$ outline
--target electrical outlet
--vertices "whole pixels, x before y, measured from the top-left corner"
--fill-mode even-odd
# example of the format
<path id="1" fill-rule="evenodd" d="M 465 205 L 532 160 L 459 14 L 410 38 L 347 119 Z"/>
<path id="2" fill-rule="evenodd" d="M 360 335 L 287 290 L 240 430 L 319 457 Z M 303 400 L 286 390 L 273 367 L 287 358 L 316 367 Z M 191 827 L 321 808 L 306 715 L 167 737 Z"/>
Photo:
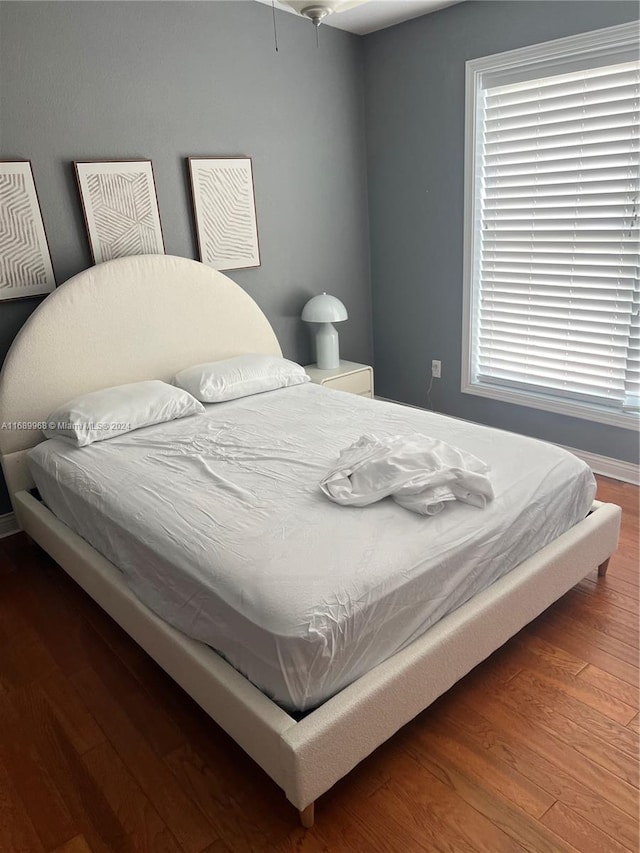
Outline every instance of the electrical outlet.
<path id="1" fill-rule="evenodd" d="M 441 378 L 441 360 L 432 360 L 431 370 L 431 374 L 433 378 Z"/>

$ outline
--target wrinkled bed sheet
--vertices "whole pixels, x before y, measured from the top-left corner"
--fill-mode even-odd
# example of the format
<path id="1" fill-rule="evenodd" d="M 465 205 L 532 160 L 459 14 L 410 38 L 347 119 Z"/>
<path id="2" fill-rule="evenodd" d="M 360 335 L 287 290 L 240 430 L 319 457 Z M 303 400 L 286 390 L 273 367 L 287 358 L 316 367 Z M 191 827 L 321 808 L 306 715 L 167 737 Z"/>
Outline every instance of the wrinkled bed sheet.
<path id="1" fill-rule="evenodd" d="M 259 688 L 288 711 L 308 711 L 420 636 L 432 625 L 586 516 L 595 493 L 594 479 L 587 465 L 563 450 L 535 440 L 387 402 L 372 400 L 307 384 L 208 406 L 205 414 L 150 427 L 79 449 L 59 438 L 45 441 L 30 452 L 29 465 L 44 502 L 61 520 L 121 569 L 131 589 L 151 610 L 184 633 L 213 647 Z M 318 487 L 323 476 L 335 466 L 339 452 L 367 432 L 380 436 L 419 433 L 445 441 L 488 462 L 495 498 L 483 509 L 453 501 L 432 518 L 408 512 L 389 498 L 363 508 L 339 506 L 327 500 Z"/>

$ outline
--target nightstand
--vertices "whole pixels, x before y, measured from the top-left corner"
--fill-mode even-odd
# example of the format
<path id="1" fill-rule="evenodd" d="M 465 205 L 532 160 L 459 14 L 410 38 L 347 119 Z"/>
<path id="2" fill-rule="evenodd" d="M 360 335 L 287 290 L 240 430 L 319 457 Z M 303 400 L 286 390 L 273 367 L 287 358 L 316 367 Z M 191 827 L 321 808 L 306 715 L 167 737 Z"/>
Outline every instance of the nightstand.
<path id="1" fill-rule="evenodd" d="M 305 365 L 305 371 L 313 383 L 322 385 L 327 388 L 349 392 L 362 396 L 373 398 L 373 367 L 365 365 L 341 360 L 338 368 L 327 370 L 318 369 L 315 365 Z"/>

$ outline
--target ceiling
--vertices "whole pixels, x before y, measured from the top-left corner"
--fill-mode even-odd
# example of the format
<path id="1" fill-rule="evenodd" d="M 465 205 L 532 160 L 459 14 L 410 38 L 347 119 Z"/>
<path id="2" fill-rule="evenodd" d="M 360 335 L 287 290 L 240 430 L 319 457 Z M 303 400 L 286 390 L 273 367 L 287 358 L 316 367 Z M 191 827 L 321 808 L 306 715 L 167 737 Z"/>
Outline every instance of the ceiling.
<path id="1" fill-rule="evenodd" d="M 461 2 L 463 0 L 370 0 L 345 11 L 329 15 L 322 24 L 360 35 L 365 35 L 426 14 L 442 8 Z M 292 10 L 275 0 L 275 7 L 295 14 Z M 273 0 L 257 0 L 270 6 Z"/>

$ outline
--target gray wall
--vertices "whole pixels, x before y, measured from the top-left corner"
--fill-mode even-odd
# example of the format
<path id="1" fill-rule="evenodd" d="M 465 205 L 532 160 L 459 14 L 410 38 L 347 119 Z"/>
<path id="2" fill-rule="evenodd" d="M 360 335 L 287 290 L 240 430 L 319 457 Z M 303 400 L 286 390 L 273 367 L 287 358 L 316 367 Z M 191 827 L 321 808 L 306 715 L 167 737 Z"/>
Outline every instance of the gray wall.
<path id="1" fill-rule="evenodd" d="M 425 406 L 431 358 L 442 359 L 443 378 L 435 382 L 432 397 L 435 409 L 449 414 L 628 461 L 638 460 L 638 435 L 625 430 L 460 393 L 462 319 L 464 91 L 465 60 L 637 19 L 637 2 L 555 2 L 467 2 L 365 37 L 365 86 L 368 157 L 368 176 L 376 388 L 378 394 Z"/>
<path id="2" fill-rule="evenodd" d="M 252 2 L 0 2 L 0 157 L 31 158 L 58 284 L 91 263 L 71 160 L 149 157 L 153 162 L 167 253 L 197 257 L 185 161 L 186 155 L 248 154 L 253 160 L 262 267 L 228 274 L 256 299 L 273 324 L 287 357 L 311 361 L 308 330 L 298 317 L 306 298 L 324 289 L 340 297 L 350 310 L 350 320 L 343 325 L 341 338 L 345 357 L 364 360 L 371 358 L 367 204 L 362 79 L 362 40 L 325 27 L 317 50 L 312 25 L 287 13 L 278 13 L 279 53 L 275 53 L 271 8 Z M 0 305 L 0 358 L 36 301 Z"/>
<path id="3" fill-rule="evenodd" d="M 343 357 L 359 361 L 371 361 L 371 330 L 363 84 L 361 38 L 324 27 L 317 50 L 312 24 L 287 13 L 277 12 L 279 52 L 274 51 L 272 8 L 252 2 L 1 2 L 0 7 L 0 159 L 31 158 L 58 284 L 92 263 L 72 167 L 73 159 L 152 158 L 167 253 L 190 257 L 197 255 L 185 163 L 186 155 L 248 154 L 253 162 L 262 268 L 229 273 L 259 304 L 272 322 L 286 356 L 305 363 L 313 361 L 308 328 L 300 321 L 301 308 L 310 296 L 325 289 L 343 300 L 351 316 L 340 328 Z M 0 360 L 39 299 L 0 304 Z M 9 509 L 6 496 L 0 496 L 0 513 Z"/>

